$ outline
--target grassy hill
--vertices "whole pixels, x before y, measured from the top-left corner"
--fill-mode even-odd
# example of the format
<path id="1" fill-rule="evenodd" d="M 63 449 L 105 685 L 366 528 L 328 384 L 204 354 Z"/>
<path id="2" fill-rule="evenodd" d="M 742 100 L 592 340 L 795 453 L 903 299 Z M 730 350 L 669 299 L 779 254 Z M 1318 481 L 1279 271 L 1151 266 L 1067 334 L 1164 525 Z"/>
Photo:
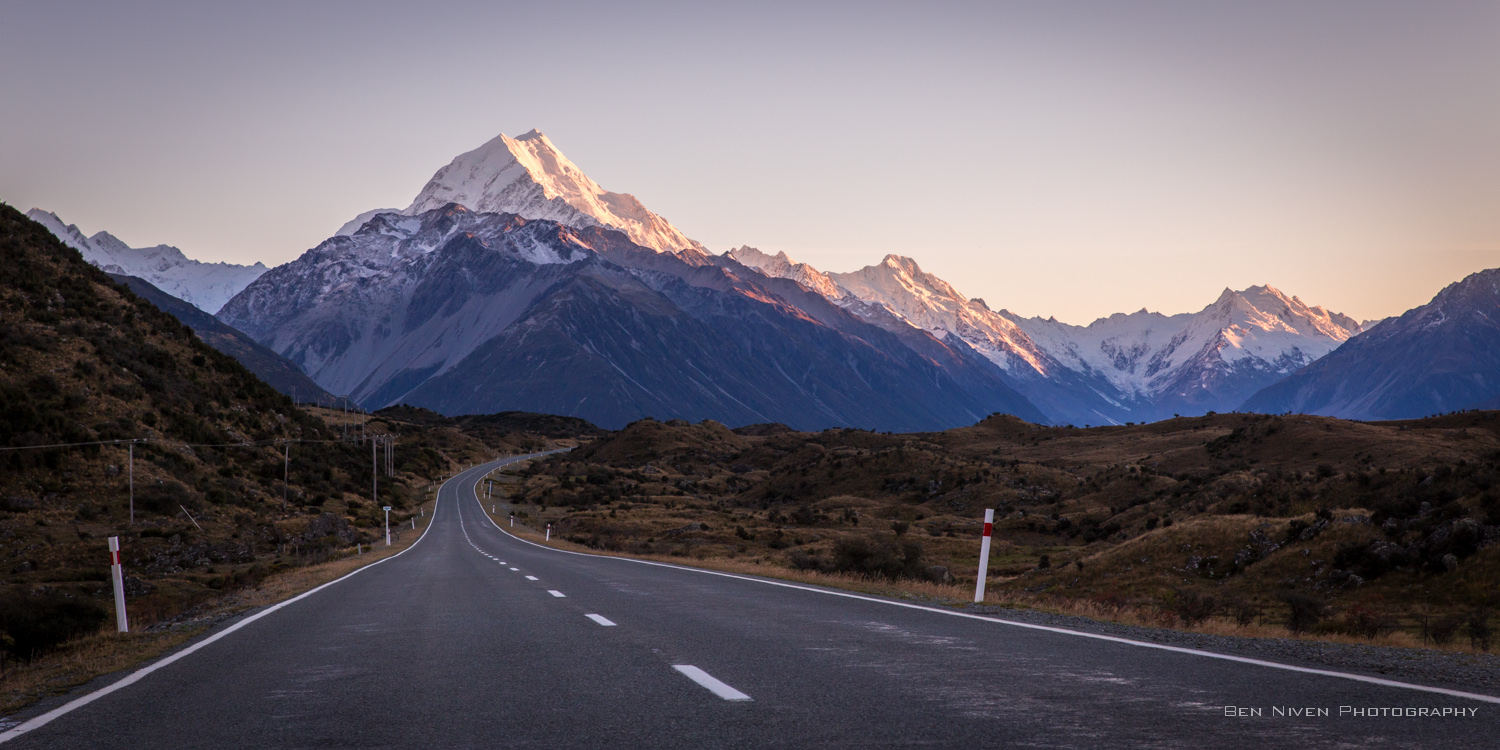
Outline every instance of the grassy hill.
<path id="1" fill-rule="evenodd" d="M 206 343 L 215 349 L 233 357 L 262 380 L 280 392 L 293 397 L 297 402 L 331 406 L 338 403 L 338 399 L 324 390 L 302 372 L 297 365 L 254 341 L 247 335 L 223 323 L 210 314 L 185 301 L 164 292 L 143 279 L 131 276 L 110 274 L 110 278 L 127 287 L 138 296 L 160 309 L 170 314 L 189 327 Z"/>
<path id="2" fill-rule="evenodd" d="M 534 465 L 515 487 L 514 499 L 529 518 L 541 514 L 566 539 L 595 548 L 645 554 L 762 563 L 794 569 L 974 585 L 982 510 L 996 508 L 995 547 L 990 563 L 991 591 L 1028 601 L 1141 612 L 1159 622 L 1196 623 L 1209 617 L 1332 634 L 1369 635 L 1402 629 L 1426 638 L 1451 639 L 1470 632 L 1485 640 L 1500 562 L 1500 413 L 1481 412 L 1395 423 L 1360 423 L 1320 417 L 1222 414 L 1135 426 L 1091 428 L 1043 427 L 1003 415 L 947 432 L 893 435 L 851 429 L 803 433 L 765 425 L 731 431 L 719 424 L 641 421 L 575 451 Z"/>

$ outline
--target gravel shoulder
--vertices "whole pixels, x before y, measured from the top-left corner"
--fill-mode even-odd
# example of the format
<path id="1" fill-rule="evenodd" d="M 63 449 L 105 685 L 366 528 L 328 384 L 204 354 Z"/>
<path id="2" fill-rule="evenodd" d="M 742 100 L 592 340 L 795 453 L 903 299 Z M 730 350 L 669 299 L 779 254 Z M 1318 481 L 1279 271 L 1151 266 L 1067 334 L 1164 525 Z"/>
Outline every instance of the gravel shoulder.
<path id="1" fill-rule="evenodd" d="M 1215 635 L 1104 622 L 1075 616 L 1053 614 L 1031 610 L 971 604 L 965 611 L 1030 624 L 1043 625 L 1124 638 L 1150 643 L 1195 649 L 1304 667 L 1328 669 L 1417 684 L 1491 695 L 1500 697 L 1500 655 L 1446 652 L 1432 649 L 1390 647 L 1283 638 L 1256 638 Z"/>

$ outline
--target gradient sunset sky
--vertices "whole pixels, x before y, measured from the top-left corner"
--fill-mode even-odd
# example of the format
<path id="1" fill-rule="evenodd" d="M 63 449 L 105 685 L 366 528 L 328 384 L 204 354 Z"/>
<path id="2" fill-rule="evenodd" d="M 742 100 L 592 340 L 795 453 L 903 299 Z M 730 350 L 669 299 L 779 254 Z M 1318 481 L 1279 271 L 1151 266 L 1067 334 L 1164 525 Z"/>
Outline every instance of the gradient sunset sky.
<path id="1" fill-rule="evenodd" d="M 992 307 L 1079 323 L 1144 307 L 1167 313 L 1200 310 L 1224 288 L 1266 283 L 1361 320 L 1399 314 L 1470 272 L 1500 265 L 1500 2 L 1196 2 L 875 3 L 246 3 L 212 9 L 201 3 L 0 2 L 0 199 L 22 210 L 41 206 L 90 233 L 106 229 L 133 245 L 173 244 L 197 259 L 275 264 L 292 260 L 364 209 L 407 205 L 436 169 L 495 135 L 539 129 L 604 188 L 630 193 L 717 253 L 744 243 L 842 272 L 902 253 Z"/>

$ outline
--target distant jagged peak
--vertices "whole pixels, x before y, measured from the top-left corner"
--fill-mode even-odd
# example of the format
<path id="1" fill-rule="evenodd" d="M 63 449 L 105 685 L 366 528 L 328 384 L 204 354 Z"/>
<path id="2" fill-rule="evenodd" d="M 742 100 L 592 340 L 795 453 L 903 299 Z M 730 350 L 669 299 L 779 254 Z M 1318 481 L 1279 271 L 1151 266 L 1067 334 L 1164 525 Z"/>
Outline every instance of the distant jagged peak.
<path id="1" fill-rule="evenodd" d="M 849 296 L 848 292 L 840 287 L 825 273 L 808 264 L 795 261 L 783 251 L 779 251 L 773 256 L 747 245 L 743 245 L 739 248 L 725 252 L 726 256 L 742 264 L 756 269 L 767 276 L 788 279 L 796 281 L 831 300 L 839 300 Z"/>
<path id="2" fill-rule="evenodd" d="M 1289 296 L 1270 285 L 1257 285 L 1238 291 L 1226 288 L 1215 302 L 1202 312 L 1206 313 L 1215 312 L 1227 318 L 1228 325 L 1252 326 L 1263 330 L 1283 329 L 1303 335 L 1322 336 L 1341 342 L 1361 332 L 1363 328 L 1359 322 L 1344 314 L 1330 311 L 1321 306 L 1310 306 L 1295 296 Z"/>
<path id="3" fill-rule="evenodd" d="M 633 242 L 661 252 L 689 250 L 704 253 L 704 246 L 690 239 L 663 217 L 650 212 L 634 195 L 606 191 L 566 157 L 543 133 L 534 129 L 516 138 L 501 134 L 438 170 L 403 214 L 414 216 L 452 202 L 480 212 L 513 213 L 529 219 L 548 219 L 578 229 L 601 225 L 624 232 Z"/>

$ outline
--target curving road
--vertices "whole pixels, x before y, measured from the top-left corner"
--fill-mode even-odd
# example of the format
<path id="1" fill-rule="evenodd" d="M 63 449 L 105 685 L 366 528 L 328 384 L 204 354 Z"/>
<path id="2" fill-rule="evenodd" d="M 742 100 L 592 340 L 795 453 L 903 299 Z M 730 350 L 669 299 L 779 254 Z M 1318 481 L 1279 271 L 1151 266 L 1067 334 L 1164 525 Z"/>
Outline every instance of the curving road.
<path id="1" fill-rule="evenodd" d="M 410 550 L 265 614 L 130 683 L 48 721 L 0 735 L 16 748 L 193 748 L 788 747 L 1163 747 L 1167 748 L 1386 747 L 1493 747 L 1500 730 L 1498 701 L 1283 669 L 1016 625 L 880 599 L 662 565 L 551 550 L 511 537 L 487 519 L 473 492 L 478 479 L 508 459 L 465 471 L 441 487 L 431 528 Z M 1339 716 L 1341 705 L 1366 709 L 1452 709 L 1448 716 Z M 1274 707 L 1329 709 L 1329 716 L 1279 716 Z M 1226 717 L 1225 706 L 1260 708 L 1261 716 Z"/>

